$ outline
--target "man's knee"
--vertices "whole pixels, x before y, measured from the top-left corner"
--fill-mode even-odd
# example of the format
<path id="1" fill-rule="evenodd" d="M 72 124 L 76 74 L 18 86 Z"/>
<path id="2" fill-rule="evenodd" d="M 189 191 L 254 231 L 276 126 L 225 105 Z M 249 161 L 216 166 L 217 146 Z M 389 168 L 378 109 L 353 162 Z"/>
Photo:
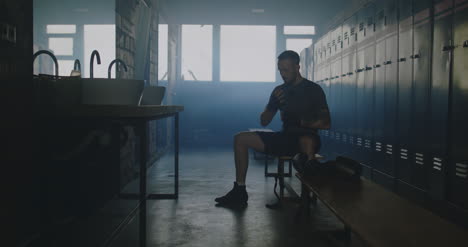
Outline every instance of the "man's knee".
<path id="1" fill-rule="evenodd" d="M 234 137 L 234 142 L 236 145 L 247 146 L 252 142 L 253 138 L 255 138 L 256 134 L 257 133 L 251 132 L 238 132 Z"/>

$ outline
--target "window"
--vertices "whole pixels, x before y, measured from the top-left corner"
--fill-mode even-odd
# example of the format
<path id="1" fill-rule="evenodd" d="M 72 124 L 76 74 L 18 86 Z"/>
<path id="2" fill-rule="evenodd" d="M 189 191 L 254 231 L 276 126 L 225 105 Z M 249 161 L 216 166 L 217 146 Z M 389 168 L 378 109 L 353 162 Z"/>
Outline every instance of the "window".
<path id="1" fill-rule="evenodd" d="M 74 60 L 74 41 L 76 37 L 76 25 L 46 25 L 46 32 L 49 36 L 48 41 L 48 49 L 58 58 L 59 74 L 61 76 L 69 76 L 73 68 Z M 55 74 L 55 68 L 56 67 L 52 66 L 52 73 Z M 42 71 L 42 73 L 48 73 L 51 71 Z"/>
<path id="2" fill-rule="evenodd" d="M 159 26 L 158 43 L 158 79 L 161 80 L 167 80 L 168 78 L 168 25 L 166 24 L 160 24 Z"/>
<path id="3" fill-rule="evenodd" d="M 71 56 L 73 55 L 73 38 L 49 38 L 49 48 L 54 54 L 54 55 L 58 56 L 62 55 Z"/>
<path id="4" fill-rule="evenodd" d="M 94 78 L 108 78 L 108 72 L 107 72 L 110 62 L 114 60 L 116 55 L 115 38 L 115 25 L 84 25 L 84 61 L 82 61 L 82 73 L 85 72 L 85 76 L 81 75 L 84 77 L 89 77 L 90 73 L 89 71 L 90 65 L 90 58 L 93 50 L 97 50 L 99 52 L 102 64 L 98 65 L 95 59 L 94 64 Z M 112 78 L 115 78 L 115 64 L 111 72 Z"/>
<path id="5" fill-rule="evenodd" d="M 181 75 L 184 80 L 205 81 L 212 81 L 212 67 L 213 31 L 212 25 L 182 25 L 182 75 Z"/>
<path id="6" fill-rule="evenodd" d="M 49 34 L 75 34 L 76 32 L 76 25 L 47 25 L 46 28 L 46 32 Z"/>
<path id="7" fill-rule="evenodd" d="M 244 26 L 222 25 L 220 31 L 220 77 L 221 81 L 252 82 L 274 82 L 276 74 L 276 26 Z"/>
<path id="8" fill-rule="evenodd" d="M 315 26 L 284 26 L 284 34 L 287 35 L 314 35 L 315 33 Z"/>
<path id="9" fill-rule="evenodd" d="M 303 49 L 309 47 L 312 43 L 312 39 L 287 39 L 286 42 L 286 49 L 296 51 L 299 55 Z"/>

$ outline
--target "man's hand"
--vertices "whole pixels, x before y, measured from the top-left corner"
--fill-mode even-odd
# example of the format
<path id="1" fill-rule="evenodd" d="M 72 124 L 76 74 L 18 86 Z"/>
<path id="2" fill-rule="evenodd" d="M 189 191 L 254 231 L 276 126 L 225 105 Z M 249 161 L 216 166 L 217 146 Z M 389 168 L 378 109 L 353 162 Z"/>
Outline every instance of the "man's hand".
<path id="1" fill-rule="evenodd" d="M 308 121 L 301 119 L 300 123 L 302 127 L 318 129 L 329 129 L 331 126 L 331 121 L 329 111 L 327 107 L 321 108 L 318 114 L 318 119 L 316 120 Z"/>
<path id="2" fill-rule="evenodd" d="M 282 88 L 277 88 L 273 93 L 274 98 L 275 102 L 277 105 L 279 109 L 283 109 L 284 105 L 285 105 L 286 101 L 284 90 L 280 89 Z"/>

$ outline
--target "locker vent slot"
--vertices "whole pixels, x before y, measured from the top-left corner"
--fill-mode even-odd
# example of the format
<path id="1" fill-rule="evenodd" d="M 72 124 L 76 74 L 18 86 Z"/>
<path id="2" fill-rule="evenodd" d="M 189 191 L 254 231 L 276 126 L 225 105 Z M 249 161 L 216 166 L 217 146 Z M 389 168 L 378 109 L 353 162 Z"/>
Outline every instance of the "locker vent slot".
<path id="1" fill-rule="evenodd" d="M 455 175 L 461 178 L 465 178 L 465 180 L 468 176 L 468 166 L 467 164 L 457 163 L 456 162 L 456 166 Z"/>
<path id="2" fill-rule="evenodd" d="M 349 139 L 350 144 L 354 145 L 354 138 L 352 135 Z"/>
<path id="3" fill-rule="evenodd" d="M 365 140 L 365 148 L 371 148 L 371 141 L 369 140 Z"/>
<path id="4" fill-rule="evenodd" d="M 387 144 L 386 147 L 386 153 L 390 155 L 394 154 L 393 153 L 393 146 L 389 144 Z"/>
<path id="5" fill-rule="evenodd" d="M 342 40 L 341 36 L 342 35 L 338 36 L 337 42 L 340 43 L 342 42 Z"/>
<path id="6" fill-rule="evenodd" d="M 407 160 L 408 158 L 408 152 L 407 154 L 408 150 L 406 149 L 401 149 L 400 152 L 400 158 Z"/>
<path id="7" fill-rule="evenodd" d="M 363 31 L 364 29 L 364 23 L 360 23 L 359 26 L 359 31 Z"/>
<path id="8" fill-rule="evenodd" d="M 345 144 L 347 142 L 347 138 L 348 139 L 346 134 L 343 134 L 342 136 L 342 140 Z"/>
<path id="9" fill-rule="evenodd" d="M 433 168 L 440 171 L 442 170 L 442 159 L 435 157 L 433 159 Z"/>
<path id="10" fill-rule="evenodd" d="M 357 138 L 357 144 L 358 146 L 362 146 L 362 138 Z"/>
<path id="11" fill-rule="evenodd" d="M 375 150 L 379 152 L 383 151 L 382 150 L 382 143 L 378 142 L 376 142 Z"/>
<path id="12" fill-rule="evenodd" d="M 335 40 L 332 41 L 332 46 L 335 46 L 336 44 Z"/>
<path id="13" fill-rule="evenodd" d="M 344 35 L 344 39 L 347 40 L 349 36 L 348 37 L 348 32 L 345 32 Z"/>
<path id="14" fill-rule="evenodd" d="M 338 142 L 341 138 L 341 137 L 340 133 L 336 133 L 335 136 L 336 140 L 338 140 Z"/>

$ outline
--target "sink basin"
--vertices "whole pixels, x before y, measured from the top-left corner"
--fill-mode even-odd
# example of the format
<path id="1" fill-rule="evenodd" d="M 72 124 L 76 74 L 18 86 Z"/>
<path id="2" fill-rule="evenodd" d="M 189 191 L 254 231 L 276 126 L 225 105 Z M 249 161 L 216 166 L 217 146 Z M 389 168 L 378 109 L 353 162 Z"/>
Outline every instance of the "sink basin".
<path id="1" fill-rule="evenodd" d="M 166 88 L 162 86 L 148 86 L 144 88 L 141 103 L 141 105 L 160 105 L 163 99 Z"/>
<path id="2" fill-rule="evenodd" d="M 139 105 L 144 86 L 144 81 L 140 80 L 120 79 L 107 79 L 101 78 L 87 79 L 69 77 L 68 78 L 52 79 L 34 79 L 35 91 L 35 102 L 40 105 L 77 105 L 81 104 L 94 105 Z"/>
<path id="3" fill-rule="evenodd" d="M 92 79 L 82 79 L 81 84 L 81 104 L 104 105 L 139 105 L 144 86 L 144 81 L 140 80 L 120 79 L 111 79 L 96 78 Z"/>

